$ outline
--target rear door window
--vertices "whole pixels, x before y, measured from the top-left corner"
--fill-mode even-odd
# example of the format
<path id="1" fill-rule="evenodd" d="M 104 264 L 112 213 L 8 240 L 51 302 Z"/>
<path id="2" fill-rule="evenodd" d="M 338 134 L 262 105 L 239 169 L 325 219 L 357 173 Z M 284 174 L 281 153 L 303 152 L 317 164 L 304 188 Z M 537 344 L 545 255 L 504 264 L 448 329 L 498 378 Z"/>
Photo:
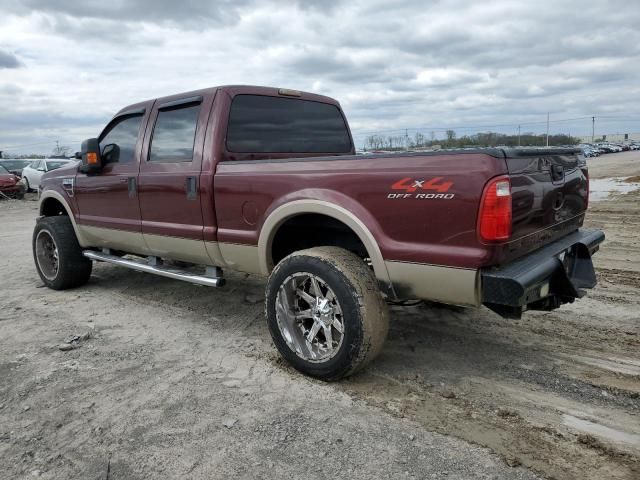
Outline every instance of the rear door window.
<path id="1" fill-rule="evenodd" d="M 339 109 L 334 105 L 306 100 L 255 95 L 236 95 L 233 100 L 230 111 L 227 139 L 227 148 L 230 152 L 243 153 L 347 153 L 351 151 L 351 141 L 345 121 Z"/>
<path id="2" fill-rule="evenodd" d="M 167 163 L 192 162 L 195 136 L 200 107 L 200 103 L 196 104 L 189 104 L 167 109 L 161 109 L 158 114 L 152 137 L 149 158 L 149 162 L 162 162 Z"/>

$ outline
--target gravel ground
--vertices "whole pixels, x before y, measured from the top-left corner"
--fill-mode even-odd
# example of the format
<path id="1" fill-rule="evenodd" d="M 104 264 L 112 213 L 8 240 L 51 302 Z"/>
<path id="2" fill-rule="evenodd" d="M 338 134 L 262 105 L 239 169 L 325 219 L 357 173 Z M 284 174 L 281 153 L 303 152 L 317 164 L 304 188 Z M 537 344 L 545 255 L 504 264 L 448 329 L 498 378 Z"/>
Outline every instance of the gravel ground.
<path id="1" fill-rule="evenodd" d="M 208 289 L 99 263 L 89 284 L 79 289 L 60 293 L 43 288 L 33 268 L 29 239 L 37 212 L 36 201 L 0 202 L 0 379 L 0 476 L 4 478 L 80 478 L 84 479 L 201 478 L 480 478 L 637 479 L 640 475 L 640 191 L 591 204 L 587 224 L 605 229 L 608 239 L 595 258 L 600 284 L 587 298 L 552 312 L 532 312 L 519 321 L 504 320 L 485 309 L 469 310 L 432 305 L 392 308 L 390 337 L 380 358 L 362 373 L 341 383 L 326 384 L 303 377 L 283 364 L 271 344 L 263 317 L 264 279 L 240 274 L 227 274 L 228 285 L 221 289 Z M 589 160 L 594 177 L 640 175 L 640 153 L 626 152 Z M 68 336 L 79 336 L 78 348 L 63 352 L 58 347 Z"/>

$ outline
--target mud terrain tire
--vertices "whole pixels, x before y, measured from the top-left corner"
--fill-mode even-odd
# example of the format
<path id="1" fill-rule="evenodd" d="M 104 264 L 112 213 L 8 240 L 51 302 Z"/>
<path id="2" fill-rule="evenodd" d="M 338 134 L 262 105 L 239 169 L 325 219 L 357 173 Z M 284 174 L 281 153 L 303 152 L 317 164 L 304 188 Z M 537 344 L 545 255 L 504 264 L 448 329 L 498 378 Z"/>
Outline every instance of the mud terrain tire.
<path id="1" fill-rule="evenodd" d="M 86 284 L 90 277 L 92 269 L 92 261 L 82 255 L 82 250 L 77 240 L 74 229 L 69 218 L 62 215 L 41 218 L 37 223 L 33 234 L 32 245 L 34 260 L 39 276 L 47 287 L 56 290 L 63 290 L 80 286 Z"/>
<path id="2" fill-rule="evenodd" d="M 266 316 L 271 336 L 281 355 L 296 369 L 305 374 L 327 381 L 334 381 L 355 373 L 367 364 L 381 352 L 388 330 L 388 309 L 379 289 L 373 272 L 358 255 L 337 247 L 317 247 L 295 252 L 283 259 L 274 269 L 268 281 L 266 292 Z M 336 347 L 323 349 L 321 344 L 313 353 L 313 343 L 308 343 L 308 337 L 313 337 L 313 326 L 317 321 L 321 326 L 317 338 L 324 339 L 324 345 L 336 343 Z M 314 280 L 322 293 L 315 296 L 321 300 L 313 302 L 315 288 L 310 285 Z M 302 317 L 305 312 L 308 318 L 301 321 L 308 323 L 305 327 L 297 317 Z M 327 307 L 327 299 L 331 299 L 332 306 Z M 339 325 L 342 332 L 336 327 L 332 329 L 331 325 Z M 328 324 L 330 332 L 324 335 Z M 312 318 L 309 312 L 316 312 Z M 336 337 L 341 339 L 338 345 Z"/>

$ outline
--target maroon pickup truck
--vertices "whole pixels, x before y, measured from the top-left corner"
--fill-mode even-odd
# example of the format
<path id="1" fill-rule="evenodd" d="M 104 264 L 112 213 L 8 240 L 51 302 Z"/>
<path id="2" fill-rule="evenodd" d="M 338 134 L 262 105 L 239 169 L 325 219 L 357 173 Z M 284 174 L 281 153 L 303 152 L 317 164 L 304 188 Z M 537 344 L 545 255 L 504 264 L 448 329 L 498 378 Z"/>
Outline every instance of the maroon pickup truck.
<path id="1" fill-rule="evenodd" d="M 95 260 L 208 286 L 223 286 L 222 268 L 266 276 L 266 317 L 276 348 L 294 367 L 307 374 L 328 380 L 342 378 L 362 367 L 381 351 L 388 328 L 387 302 L 415 298 L 476 308 L 484 305 L 507 318 L 518 318 L 525 310 L 549 310 L 580 297 L 597 283 L 591 257 L 605 237 L 601 231 L 581 229 L 588 201 L 588 174 L 585 159 L 572 149 L 487 149 L 365 155 L 356 155 L 349 127 L 338 102 L 328 97 L 284 89 L 227 85 L 133 104 L 117 113 L 98 137 L 82 142 L 81 162 L 45 175 L 40 189 L 40 214 L 33 236 L 34 261 L 42 281 L 53 290 L 75 287 L 87 283 Z"/>

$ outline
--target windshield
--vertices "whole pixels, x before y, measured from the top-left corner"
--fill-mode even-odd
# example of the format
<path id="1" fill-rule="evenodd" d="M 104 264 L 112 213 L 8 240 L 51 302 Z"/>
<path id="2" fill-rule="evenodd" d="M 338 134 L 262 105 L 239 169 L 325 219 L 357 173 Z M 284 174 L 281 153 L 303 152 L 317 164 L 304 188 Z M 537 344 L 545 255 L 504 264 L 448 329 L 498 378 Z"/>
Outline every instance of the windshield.
<path id="1" fill-rule="evenodd" d="M 64 161 L 47 161 L 47 164 L 48 170 L 54 170 L 59 168 L 63 166 L 68 164 L 68 162 Z"/>
<path id="2" fill-rule="evenodd" d="M 5 166 L 0 165 L 0 175 L 6 175 L 11 173 L 4 167 Z"/>
<path id="3" fill-rule="evenodd" d="M 32 162 L 29 160 L 3 160 L 0 164 L 1 165 L 6 168 L 6 169 L 11 170 L 21 169 L 30 164 Z"/>

